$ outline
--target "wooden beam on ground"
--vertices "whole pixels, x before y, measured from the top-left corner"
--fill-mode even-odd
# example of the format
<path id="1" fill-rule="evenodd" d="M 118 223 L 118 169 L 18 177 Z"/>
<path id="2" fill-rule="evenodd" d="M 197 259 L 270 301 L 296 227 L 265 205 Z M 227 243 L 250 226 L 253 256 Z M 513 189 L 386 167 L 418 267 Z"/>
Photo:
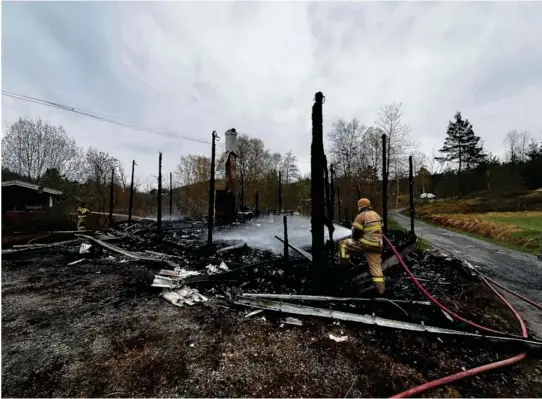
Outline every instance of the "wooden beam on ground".
<path id="1" fill-rule="evenodd" d="M 216 251 L 217 254 L 223 254 L 227 252 L 243 248 L 247 246 L 247 244 L 248 243 L 244 242 L 243 243 L 223 248 Z"/>
<path id="2" fill-rule="evenodd" d="M 300 248 L 297 247 L 292 245 L 293 244 L 288 243 L 288 246 L 293 250 L 310 261 L 312 262 L 313 258 L 313 256 L 309 253 Z M 284 244 L 285 242 L 283 239 L 277 236 L 275 236 L 275 238 Z"/>

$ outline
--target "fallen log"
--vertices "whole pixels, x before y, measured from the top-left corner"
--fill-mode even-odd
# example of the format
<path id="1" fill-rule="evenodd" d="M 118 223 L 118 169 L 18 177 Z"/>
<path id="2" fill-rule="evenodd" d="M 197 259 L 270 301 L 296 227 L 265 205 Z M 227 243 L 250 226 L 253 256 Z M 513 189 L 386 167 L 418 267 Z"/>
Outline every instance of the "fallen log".
<path id="1" fill-rule="evenodd" d="M 506 344 L 504 345 L 516 344 L 521 347 L 538 350 L 542 350 L 542 342 L 530 339 L 517 338 L 505 335 L 501 336 L 495 336 L 485 335 L 424 325 L 382 318 L 377 316 L 362 315 L 334 310 L 292 304 L 268 300 L 261 300 L 241 297 L 232 303 L 237 305 L 291 314 L 320 317 L 361 323 L 365 324 L 411 331 L 422 332 L 451 337 L 464 337 L 478 339 L 483 339 L 493 343 Z"/>
<path id="2" fill-rule="evenodd" d="M 297 300 L 321 302 L 391 302 L 401 304 L 423 305 L 427 306 L 431 305 L 431 302 L 427 301 L 392 300 L 385 298 L 369 298 L 347 297 L 322 296 L 287 294 L 277 294 L 255 293 L 243 293 L 241 296 L 251 298 L 273 299 L 292 300 Z"/>

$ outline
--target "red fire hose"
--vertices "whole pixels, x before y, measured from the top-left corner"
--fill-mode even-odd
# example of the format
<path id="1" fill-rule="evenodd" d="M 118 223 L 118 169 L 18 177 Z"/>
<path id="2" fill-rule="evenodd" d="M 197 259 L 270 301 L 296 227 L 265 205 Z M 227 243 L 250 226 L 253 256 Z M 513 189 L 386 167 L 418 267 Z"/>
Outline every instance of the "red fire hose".
<path id="1" fill-rule="evenodd" d="M 541 310 L 542 310 L 542 305 L 539 304 L 530 299 L 523 296 L 517 293 L 502 285 L 485 275 L 478 271 L 476 271 L 482 278 L 487 280 L 493 284 L 515 296 L 520 299 L 536 307 Z"/>
<path id="2" fill-rule="evenodd" d="M 392 398 L 404 398 L 417 395 L 430 389 L 460 380 L 467 377 L 471 377 L 488 371 L 515 364 L 521 361 L 526 357 L 526 353 L 521 353 L 511 358 L 501 361 L 488 364 L 464 371 L 423 384 L 392 396 Z M 402 266 L 418 289 L 430 300 L 441 309 L 447 312 L 454 318 L 477 328 L 487 331 L 503 334 L 504 333 L 484 327 L 465 319 L 451 311 L 439 302 L 423 287 L 412 273 L 396 249 L 387 237 L 383 236 L 387 243 L 389 245 Z M 527 330 L 524 323 L 519 314 L 513 307 L 489 282 L 485 276 L 481 275 L 482 280 L 516 316 L 521 327 L 522 333 L 522 337 L 527 338 Z"/>

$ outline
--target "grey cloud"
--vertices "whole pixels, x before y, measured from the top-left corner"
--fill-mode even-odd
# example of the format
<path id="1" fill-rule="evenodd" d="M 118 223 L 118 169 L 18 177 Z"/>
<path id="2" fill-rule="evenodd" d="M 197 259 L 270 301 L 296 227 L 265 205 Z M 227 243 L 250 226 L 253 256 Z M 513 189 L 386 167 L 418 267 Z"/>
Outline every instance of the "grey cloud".
<path id="1" fill-rule="evenodd" d="M 314 92 L 322 90 L 328 99 L 324 107 L 324 125 L 327 133 L 335 119 L 357 117 L 363 124 L 372 125 L 380 107 L 391 100 L 405 103 L 405 122 L 410 124 L 415 138 L 423 141 L 419 147 L 427 153 L 441 145 L 448 121 L 460 109 L 490 146 L 501 142 L 507 128 L 540 130 L 542 119 L 534 104 L 542 103 L 541 29 L 542 3 L 392 2 L 128 2 L 14 3 L 3 3 L 3 89 L 39 97 L 208 140 L 213 129 L 222 134 L 229 127 L 262 139 L 272 151 L 295 151 L 300 158 L 307 158 L 310 146 L 310 111 Z M 208 154 L 209 145 L 170 139 L 94 121 L 57 110 L 11 101 L 2 103 L 3 117 L 11 120 L 24 113 L 64 124 L 78 142 L 112 152 L 128 165 L 134 157 L 139 164 L 138 173 L 155 173 L 157 152 L 163 150 L 165 167 L 171 170 L 181 155 L 191 153 Z"/>

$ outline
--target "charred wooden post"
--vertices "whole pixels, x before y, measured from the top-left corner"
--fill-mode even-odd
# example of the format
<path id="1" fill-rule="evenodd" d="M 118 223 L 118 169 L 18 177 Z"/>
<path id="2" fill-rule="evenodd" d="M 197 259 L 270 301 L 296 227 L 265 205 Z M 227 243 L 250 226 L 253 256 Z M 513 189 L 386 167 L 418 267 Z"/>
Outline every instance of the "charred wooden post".
<path id="1" fill-rule="evenodd" d="M 159 156 L 158 180 L 157 203 L 157 228 L 159 236 L 161 236 L 162 218 L 162 154 L 160 151 Z"/>
<path id="2" fill-rule="evenodd" d="M 409 156 L 409 199 L 410 211 L 411 233 L 413 235 L 415 235 L 414 224 L 415 209 L 414 208 L 414 181 L 413 164 L 413 160 L 412 156 Z"/>
<path id="3" fill-rule="evenodd" d="M 215 163 L 216 153 L 215 144 L 217 136 L 216 131 L 212 131 L 212 143 L 211 166 L 209 188 L 209 193 L 208 216 L 208 228 L 207 245 L 210 246 L 212 245 L 213 235 L 214 213 L 215 183 Z"/>
<path id="4" fill-rule="evenodd" d="M 288 238 L 287 219 L 287 215 L 284 215 L 283 217 L 284 231 L 284 259 L 286 263 L 288 262 L 289 258 L 289 251 Z"/>
<path id="5" fill-rule="evenodd" d="M 172 219 L 173 201 L 173 193 L 172 178 L 172 174 L 170 171 L 170 181 L 169 200 L 169 214 L 170 220 Z"/>
<path id="6" fill-rule="evenodd" d="M 113 221 L 113 212 L 114 192 L 114 168 L 112 168 L 111 174 L 110 191 L 109 210 L 109 216 L 108 221 L 109 225 L 112 225 Z"/>
<path id="7" fill-rule="evenodd" d="M 384 222 L 383 228 L 384 234 L 387 234 L 388 226 L 388 222 L 387 218 L 388 214 L 387 203 L 388 176 L 387 165 L 387 145 L 386 134 L 382 134 L 382 179 L 383 183 L 382 190 L 382 212 L 383 224 Z"/>
<path id="8" fill-rule="evenodd" d="M 335 175 L 334 171 L 333 164 L 330 164 L 330 192 L 331 198 L 330 196 L 331 205 L 329 219 L 330 217 L 330 221 L 334 221 L 334 216 L 335 196 Z"/>
<path id="9" fill-rule="evenodd" d="M 278 212 L 280 213 L 282 210 L 282 173 L 280 170 L 278 173 Z"/>
<path id="10" fill-rule="evenodd" d="M 135 160 L 133 160 L 132 165 L 131 179 L 130 190 L 129 204 L 128 217 L 128 224 L 131 225 L 132 219 L 133 206 L 134 192 L 134 176 L 135 164 Z"/>
<path id="11" fill-rule="evenodd" d="M 257 191 L 255 194 L 255 216 L 258 217 L 260 212 L 259 207 L 259 194 Z"/>
<path id="12" fill-rule="evenodd" d="M 323 269 L 324 251 L 324 166 L 323 125 L 322 105 L 324 102 L 324 96 L 322 92 L 315 93 L 315 101 L 312 108 L 312 133 L 311 156 L 311 216 L 312 238 L 312 266 L 315 272 L 319 272 Z"/>

